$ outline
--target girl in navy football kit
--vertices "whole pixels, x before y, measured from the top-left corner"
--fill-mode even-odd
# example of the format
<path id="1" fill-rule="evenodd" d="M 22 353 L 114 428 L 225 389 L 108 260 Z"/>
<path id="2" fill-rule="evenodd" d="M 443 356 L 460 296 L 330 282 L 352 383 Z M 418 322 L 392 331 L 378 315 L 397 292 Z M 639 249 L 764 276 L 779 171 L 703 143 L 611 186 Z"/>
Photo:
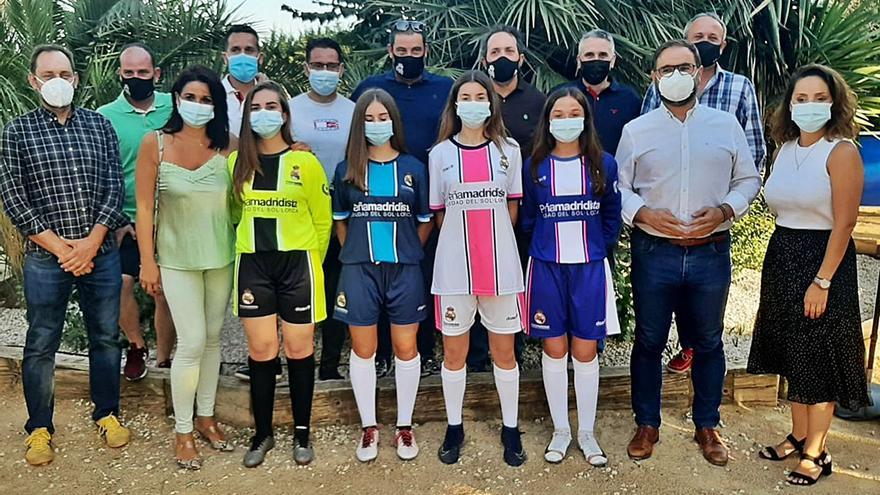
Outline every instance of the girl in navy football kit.
<path id="1" fill-rule="evenodd" d="M 405 152 L 402 120 L 393 98 L 382 89 L 372 89 L 364 93 L 356 102 L 345 161 L 339 164 L 334 177 L 333 212 L 337 235 L 342 245 L 340 256 L 342 267 L 334 311 L 335 318 L 349 325 L 352 342 L 350 361 L 350 377 L 364 432 L 355 453 L 361 462 L 373 461 L 378 455 L 378 433 L 376 417 L 376 374 L 377 324 L 381 311 L 387 314 L 391 324 L 392 344 L 395 356 L 397 404 L 397 430 L 394 442 L 400 459 L 409 460 L 416 457 L 418 449 L 412 430 L 412 414 L 420 379 L 420 357 L 417 350 L 417 326 L 425 317 L 424 284 L 420 263 L 423 256 L 423 245 L 432 229 L 432 214 L 428 206 L 428 184 L 425 164 Z"/>
<path id="2" fill-rule="evenodd" d="M 568 354 L 572 356 L 578 415 L 578 442 L 589 464 L 600 466 L 608 462 L 594 435 L 599 372 L 596 342 L 619 331 L 611 273 L 606 257 L 606 247 L 616 242 L 621 223 L 621 201 L 617 186 L 617 164 L 612 156 L 602 151 L 586 99 L 578 89 L 564 88 L 553 93 L 546 102 L 541 120 L 536 130 L 533 155 L 525 162 L 523 171 L 524 193 L 521 215 L 522 229 L 532 234 L 526 278 L 526 330 L 529 335 L 542 340 L 544 350 L 542 364 L 544 385 L 555 431 L 544 455 L 547 462 L 558 463 L 564 458 L 572 437 L 568 417 Z"/>

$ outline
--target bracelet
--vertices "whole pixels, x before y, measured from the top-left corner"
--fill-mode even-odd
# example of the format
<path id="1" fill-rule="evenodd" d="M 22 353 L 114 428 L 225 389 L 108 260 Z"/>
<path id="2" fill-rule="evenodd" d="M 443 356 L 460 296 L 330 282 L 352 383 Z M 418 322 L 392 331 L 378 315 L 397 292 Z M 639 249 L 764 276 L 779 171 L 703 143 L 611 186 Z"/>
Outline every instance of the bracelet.
<path id="1" fill-rule="evenodd" d="M 723 206 L 719 206 L 718 208 L 722 213 L 723 218 L 723 222 L 727 222 L 729 220 L 727 212 Z"/>

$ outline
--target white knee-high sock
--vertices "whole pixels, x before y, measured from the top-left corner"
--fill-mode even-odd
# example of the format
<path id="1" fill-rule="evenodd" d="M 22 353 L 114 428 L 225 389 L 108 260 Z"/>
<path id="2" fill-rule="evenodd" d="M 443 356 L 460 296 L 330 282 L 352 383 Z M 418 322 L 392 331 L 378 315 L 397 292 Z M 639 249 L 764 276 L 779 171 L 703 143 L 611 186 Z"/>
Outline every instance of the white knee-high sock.
<path id="1" fill-rule="evenodd" d="M 578 427 L 579 431 L 593 431 L 595 424 L 598 394 L 599 374 L 599 364 L 597 355 L 592 361 L 586 362 L 579 361 L 573 357 L 574 377 L 574 381 L 577 405 L 578 419 Z"/>
<path id="2" fill-rule="evenodd" d="M 570 430 L 568 407 L 568 386 L 569 380 L 567 367 L 568 353 L 561 358 L 555 359 L 543 352 L 542 361 L 542 369 L 543 381 L 551 416 L 554 426 L 554 430 Z"/>
<path id="3" fill-rule="evenodd" d="M 397 426 L 412 426 L 412 416 L 416 397 L 419 385 L 421 370 L 421 363 L 420 356 L 418 353 L 414 358 L 408 361 L 403 361 L 395 356 L 395 376 L 397 400 Z"/>
<path id="4" fill-rule="evenodd" d="M 351 351 L 350 358 L 350 378 L 358 409 L 360 414 L 363 428 L 377 425 L 376 416 L 376 379 L 375 354 L 367 359 L 360 358 L 354 351 Z"/>
<path id="5" fill-rule="evenodd" d="M 447 416 L 447 421 L 449 425 L 462 425 L 462 415 L 463 403 L 466 385 L 466 378 L 467 368 L 465 365 L 462 369 L 455 371 L 449 370 L 444 364 L 441 368 L 441 375 L 443 392 Z"/>
<path id="6" fill-rule="evenodd" d="M 503 425 L 510 428 L 516 428 L 518 423 L 518 414 L 519 382 L 520 374 L 518 364 L 512 370 L 504 370 L 495 365 L 494 368 L 494 375 L 497 393 L 501 404 Z"/>

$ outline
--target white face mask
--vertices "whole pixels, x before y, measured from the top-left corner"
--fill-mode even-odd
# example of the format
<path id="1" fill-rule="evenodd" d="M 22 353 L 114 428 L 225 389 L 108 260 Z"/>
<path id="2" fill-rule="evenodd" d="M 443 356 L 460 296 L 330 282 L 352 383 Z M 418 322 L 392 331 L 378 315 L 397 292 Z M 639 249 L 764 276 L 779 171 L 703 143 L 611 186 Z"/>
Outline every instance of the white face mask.
<path id="1" fill-rule="evenodd" d="M 812 133 L 821 130 L 831 118 L 831 114 L 832 102 L 806 102 L 804 103 L 792 103 L 790 109 L 793 122 L 804 132 Z"/>
<path id="2" fill-rule="evenodd" d="M 460 101 L 456 103 L 456 112 L 465 127 L 476 129 L 481 127 L 491 115 L 490 101 Z"/>
<path id="3" fill-rule="evenodd" d="M 696 83 L 694 76 L 675 70 L 671 75 L 660 78 L 658 82 L 658 89 L 662 97 L 668 101 L 674 103 L 679 103 L 687 101 L 694 93 L 696 88 Z"/>
<path id="4" fill-rule="evenodd" d="M 576 117 L 574 118 L 558 118 L 550 120 L 549 129 L 550 133 L 558 142 L 565 143 L 569 143 L 578 140 L 584 129 L 584 117 Z"/>
<path id="5" fill-rule="evenodd" d="M 40 93 L 43 99 L 49 106 L 57 108 L 63 108 L 69 106 L 73 100 L 75 89 L 72 83 L 63 78 L 59 77 L 53 78 L 47 81 L 44 81 L 38 77 L 35 78 L 41 83 Z"/>

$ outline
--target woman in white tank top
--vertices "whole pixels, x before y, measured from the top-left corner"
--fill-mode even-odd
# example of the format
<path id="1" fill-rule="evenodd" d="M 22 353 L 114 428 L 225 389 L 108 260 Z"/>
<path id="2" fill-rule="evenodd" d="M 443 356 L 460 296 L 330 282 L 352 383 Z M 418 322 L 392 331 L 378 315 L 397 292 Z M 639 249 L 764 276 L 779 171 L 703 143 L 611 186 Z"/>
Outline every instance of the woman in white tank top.
<path id="1" fill-rule="evenodd" d="M 857 219 L 863 184 L 863 164 L 853 141 L 859 132 L 854 121 L 856 102 L 852 92 L 838 73 L 822 65 L 808 65 L 798 70 L 790 80 L 786 94 L 772 124 L 773 139 L 781 145 L 765 187 L 766 202 L 776 217 L 776 228 L 770 241 L 763 266 L 760 302 L 748 366 L 750 373 L 773 373 L 786 377 L 792 413 L 792 431 L 783 441 L 758 453 L 764 459 L 776 461 L 798 453 L 802 461 L 786 478 L 791 485 L 811 485 L 832 472 L 831 456 L 827 453 L 826 440 L 836 403 L 853 410 L 869 403 L 864 365 L 864 345 L 861 332 L 855 249 L 851 235 Z"/>

